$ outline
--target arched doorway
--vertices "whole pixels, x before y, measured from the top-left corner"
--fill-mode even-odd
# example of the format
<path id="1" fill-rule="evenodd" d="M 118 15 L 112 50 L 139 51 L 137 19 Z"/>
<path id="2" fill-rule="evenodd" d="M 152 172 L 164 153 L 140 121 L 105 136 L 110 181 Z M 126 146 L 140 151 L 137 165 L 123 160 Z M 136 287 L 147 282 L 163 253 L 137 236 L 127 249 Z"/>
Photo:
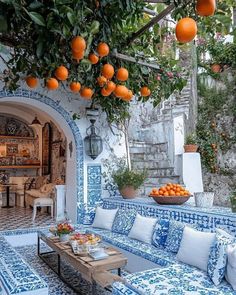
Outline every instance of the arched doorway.
<path id="1" fill-rule="evenodd" d="M 49 115 L 53 121 L 57 123 L 63 131 L 67 138 L 68 146 L 66 166 L 66 172 L 67 193 L 66 197 L 67 211 L 69 216 L 74 222 L 78 220 L 77 211 L 78 205 L 76 204 L 84 202 L 84 164 L 83 141 L 78 127 L 70 115 L 59 103 L 47 96 L 41 95 L 40 93 L 23 89 L 19 89 L 16 91 L 12 92 L 5 90 L 0 90 L 0 102 L 13 103 L 34 107 L 35 110 L 39 110 Z"/>

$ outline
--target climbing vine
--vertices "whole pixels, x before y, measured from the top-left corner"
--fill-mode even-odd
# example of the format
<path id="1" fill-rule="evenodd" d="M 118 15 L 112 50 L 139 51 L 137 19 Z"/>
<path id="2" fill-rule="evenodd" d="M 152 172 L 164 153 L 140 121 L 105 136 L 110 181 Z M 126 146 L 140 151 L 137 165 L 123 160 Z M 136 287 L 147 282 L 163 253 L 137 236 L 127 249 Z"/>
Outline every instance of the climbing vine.
<path id="1" fill-rule="evenodd" d="M 221 154 L 225 154 L 236 142 L 236 135 L 234 130 L 228 127 L 234 125 L 236 119 L 235 96 L 235 91 L 236 85 L 235 72 L 232 76 L 229 71 L 226 73 L 222 73 L 218 78 L 217 82 L 207 75 L 203 74 L 198 76 L 198 87 L 200 102 L 199 101 L 198 114 L 197 135 L 203 164 L 211 173 L 230 174 L 230 170 L 226 167 L 222 167 L 219 159 Z"/>

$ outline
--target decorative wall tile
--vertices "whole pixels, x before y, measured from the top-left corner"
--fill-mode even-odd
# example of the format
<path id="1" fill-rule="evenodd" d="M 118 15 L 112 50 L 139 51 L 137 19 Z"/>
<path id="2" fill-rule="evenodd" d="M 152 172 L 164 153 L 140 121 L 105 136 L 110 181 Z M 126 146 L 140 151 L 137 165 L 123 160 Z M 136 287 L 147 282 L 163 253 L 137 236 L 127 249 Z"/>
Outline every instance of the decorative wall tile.
<path id="1" fill-rule="evenodd" d="M 90 205 L 94 205 L 98 204 L 101 200 L 101 194 L 102 190 L 101 185 L 102 181 L 101 176 L 102 178 L 101 171 L 101 165 L 88 165 L 87 168 L 87 177 L 88 197 L 88 204 Z"/>
<path id="2" fill-rule="evenodd" d="M 231 212 L 230 208 L 219 207 L 207 208 L 207 209 L 195 207 L 190 205 L 178 205 L 174 206 L 166 205 L 158 205 L 151 199 L 138 198 L 131 201 L 120 198 L 111 198 L 103 200 L 103 207 L 111 209 L 118 208 L 128 209 L 132 208 L 137 210 L 137 212 L 144 216 L 155 217 L 171 218 L 179 221 L 191 224 L 196 224 L 204 231 L 213 231 L 217 228 L 221 228 L 226 230 L 236 237 L 236 214 Z"/>

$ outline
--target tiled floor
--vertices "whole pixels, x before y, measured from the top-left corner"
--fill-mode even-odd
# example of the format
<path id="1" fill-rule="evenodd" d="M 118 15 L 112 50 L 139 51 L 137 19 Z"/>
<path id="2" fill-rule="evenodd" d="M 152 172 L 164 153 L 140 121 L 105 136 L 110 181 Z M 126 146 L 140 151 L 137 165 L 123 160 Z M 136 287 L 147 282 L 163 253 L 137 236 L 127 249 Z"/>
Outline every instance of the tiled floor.
<path id="1" fill-rule="evenodd" d="M 0 206 L 0 231 L 5 230 L 9 230 L 21 228 L 29 228 L 41 226 L 45 226 L 50 225 L 54 223 L 54 221 L 50 216 L 50 215 L 46 213 L 42 213 L 38 212 L 34 223 L 32 221 L 32 209 L 24 208 L 20 207 L 6 208 L 1 208 Z"/>

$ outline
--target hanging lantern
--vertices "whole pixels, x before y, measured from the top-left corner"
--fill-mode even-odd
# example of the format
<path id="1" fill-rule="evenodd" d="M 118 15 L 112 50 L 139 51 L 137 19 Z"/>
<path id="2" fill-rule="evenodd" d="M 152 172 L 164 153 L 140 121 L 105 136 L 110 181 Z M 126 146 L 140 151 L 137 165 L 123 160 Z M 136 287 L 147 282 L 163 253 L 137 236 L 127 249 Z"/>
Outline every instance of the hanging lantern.
<path id="1" fill-rule="evenodd" d="M 96 130 L 99 131 L 99 130 L 95 125 L 96 120 L 94 119 L 90 119 L 91 125 L 86 131 L 87 135 L 84 139 L 84 141 L 85 153 L 94 160 L 95 159 L 96 159 L 99 154 L 103 151 L 103 144 L 102 139 L 97 133 L 96 135 Z"/>

